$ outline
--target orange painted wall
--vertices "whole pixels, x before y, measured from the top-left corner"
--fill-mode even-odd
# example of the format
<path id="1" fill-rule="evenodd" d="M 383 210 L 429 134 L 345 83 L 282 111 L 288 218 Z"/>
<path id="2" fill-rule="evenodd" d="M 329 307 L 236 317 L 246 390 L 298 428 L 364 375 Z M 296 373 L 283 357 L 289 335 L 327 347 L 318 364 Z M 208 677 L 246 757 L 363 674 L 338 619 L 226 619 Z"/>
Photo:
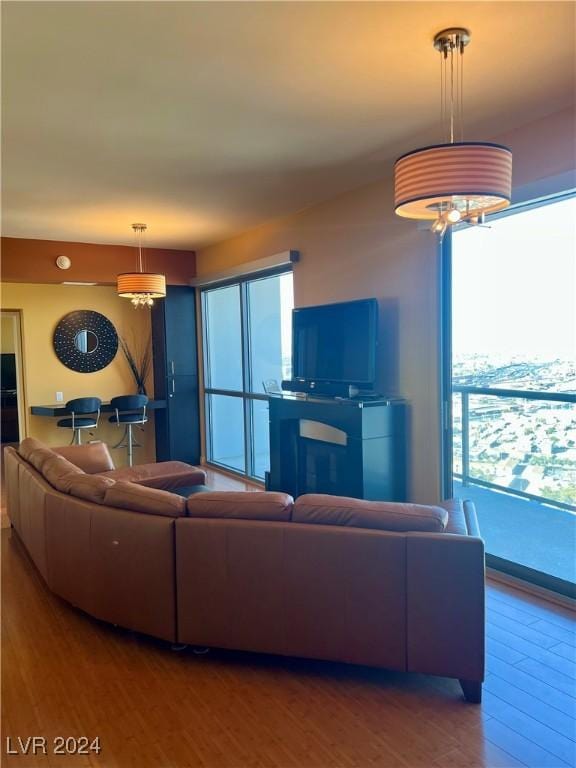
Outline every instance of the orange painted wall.
<path id="1" fill-rule="evenodd" d="M 302 260 L 294 266 L 295 305 L 302 306 L 374 296 L 379 299 L 381 315 L 378 385 L 380 391 L 401 393 L 411 404 L 410 496 L 413 501 L 432 503 L 439 499 L 441 427 L 439 416 L 440 391 L 439 386 L 440 342 L 439 303 L 439 260 L 434 237 L 427 231 L 419 231 L 415 222 L 399 219 L 393 212 L 393 168 L 382 166 L 382 181 L 355 190 L 296 214 L 278 219 L 213 246 L 199 250 L 197 254 L 198 275 L 209 274 L 290 249 L 300 250 Z M 514 186 L 519 187 L 576 169 L 574 150 L 574 111 L 565 110 L 500 137 L 512 148 L 514 155 Z M 547 183 L 545 193 L 555 190 Z M 538 182 L 531 191 L 538 195 Z"/>
<path id="2" fill-rule="evenodd" d="M 136 266 L 136 247 L 108 245 L 1 237 L 1 273 L 3 282 L 46 283 L 60 283 L 64 281 L 76 281 L 95 282 L 106 285 L 114 284 L 118 273 L 135 270 Z M 146 271 L 158 271 L 166 274 L 167 284 L 185 285 L 196 273 L 196 257 L 194 251 L 145 248 Z M 60 270 L 54 262 L 59 255 L 69 256 L 73 264 L 69 270 Z"/>
<path id="3" fill-rule="evenodd" d="M 120 349 L 108 367 L 92 373 L 82 373 L 69 369 L 56 356 L 53 344 L 53 336 L 56 325 L 66 313 L 82 309 L 100 312 L 112 322 L 118 334 L 124 337 L 134 351 L 140 349 L 150 335 L 151 330 L 149 310 L 135 310 L 128 301 L 117 296 L 115 288 L 106 286 L 85 287 L 23 283 L 0 283 L 3 309 L 20 310 L 23 354 L 23 392 L 19 392 L 23 400 L 26 414 L 21 435 L 35 437 L 50 445 L 56 446 L 70 442 L 70 434 L 57 426 L 55 418 L 30 415 L 30 407 L 34 405 L 48 405 L 56 403 L 56 391 L 62 391 L 64 401 L 77 397 L 96 396 L 105 401 L 117 395 L 135 393 L 135 386 L 129 367 Z M 138 432 L 138 441 L 144 446 L 135 453 L 137 463 L 154 460 L 155 452 L 153 413 L 143 433 Z M 95 438 L 103 440 L 111 446 L 119 441 L 122 431 L 109 423 L 107 415 L 102 417 Z M 115 462 L 119 467 L 126 462 L 126 450 L 112 450 Z M 153 383 L 151 375 L 148 384 L 148 393 L 153 397 Z"/>

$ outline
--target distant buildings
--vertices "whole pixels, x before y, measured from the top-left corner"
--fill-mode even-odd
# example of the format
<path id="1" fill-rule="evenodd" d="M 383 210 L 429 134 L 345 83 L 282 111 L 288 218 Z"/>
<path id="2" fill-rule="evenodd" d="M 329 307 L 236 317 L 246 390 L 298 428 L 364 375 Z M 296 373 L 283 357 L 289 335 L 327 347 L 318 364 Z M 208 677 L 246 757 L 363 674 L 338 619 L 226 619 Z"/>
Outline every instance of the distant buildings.
<path id="1" fill-rule="evenodd" d="M 574 506 L 576 512 L 576 404 L 472 394 L 468 396 L 468 456 L 462 457 L 462 395 L 455 391 L 453 400 L 454 448 L 454 470 L 461 475 L 466 457 L 468 466 L 468 476 L 508 488 Z M 499 359 L 495 356 L 473 354 L 455 359 L 453 367 L 453 385 L 459 385 L 545 392 L 576 393 L 576 366 L 572 360 L 532 361 L 517 359 Z"/>

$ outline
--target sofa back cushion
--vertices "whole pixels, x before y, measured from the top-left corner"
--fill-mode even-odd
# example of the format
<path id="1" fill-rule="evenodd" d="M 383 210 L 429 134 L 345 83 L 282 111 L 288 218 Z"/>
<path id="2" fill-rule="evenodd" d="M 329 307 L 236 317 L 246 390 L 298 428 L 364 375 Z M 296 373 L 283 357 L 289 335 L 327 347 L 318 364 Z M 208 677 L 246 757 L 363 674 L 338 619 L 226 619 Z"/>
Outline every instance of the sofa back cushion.
<path id="1" fill-rule="evenodd" d="M 231 518 L 251 520 L 276 521 L 290 521 L 294 499 L 288 494 L 276 492 L 204 492 L 191 495 L 187 501 L 188 516 L 206 518 Z"/>
<path id="2" fill-rule="evenodd" d="M 57 456 L 52 450 L 46 447 L 42 447 L 36 449 L 29 453 L 27 461 L 39 472 L 43 474 L 43 469 L 46 462 L 49 461 Z"/>
<path id="3" fill-rule="evenodd" d="M 104 505 L 150 514 L 172 517 L 180 517 L 185 515 L 186 507 L 186 499 L 170 492 L 148 487 L 127 481 L 118 480 L 106 490 L 104 497 Z"/>
<path id="4" fill-rule="evenodd" d="M 21 457 L 27 461 L 30 461 L 30 456 L 32 452 L 38 449 L 48 449 L 43 443 L 38 440 L 34 438 L 28 437 L 21 441 L 18 447 L 18 452 Z"/>
<path id="5" fill-rule="evenodd" d="M 63 457 L 54 453 L 53 456 L 44 461 L 41 469 L 41 473 L 48 483 L 58 490 L 65 493 L 70 493 L 70 484 L 73 478 L 79 475 L 84 475 L 84 471 Z M 41 449 L 39 449 L 32 454 L 32 459 L 39 453 Z"/>
<path id="6" fill-rule="evenodd" d="M 79 498 L 99 504 L 103 504 L 106 492 L 109 488 L 115 484 L 115 481 L 110 478 L 101 477 L 97 475 L 83 474 L 73 474 L 68 481 L 69 492 L 71 496 Z"/>
<path id="7" fill-rule="evenodd" d="M 406 503 L 398 503 L 382 501 L 374 501 L 320 494 L 306 494 L 298 498 L 293 508 L 292 521 L 300 523 L 345 526 L 394 531 L 416 531 L 443 532 L 448 520 L 448 511 L 440 507 Z"/>
<path id="8" fill-rule="evenodd" d="M 62 447 L 58 447 L 54 449 L 56 453 L 64 457 L 88 474 L 94 474 L 114 470 L 114 464 L 109 450 L 107 444 L 101 441 L 97 441 L 80 445 L 73 445 Z"/>

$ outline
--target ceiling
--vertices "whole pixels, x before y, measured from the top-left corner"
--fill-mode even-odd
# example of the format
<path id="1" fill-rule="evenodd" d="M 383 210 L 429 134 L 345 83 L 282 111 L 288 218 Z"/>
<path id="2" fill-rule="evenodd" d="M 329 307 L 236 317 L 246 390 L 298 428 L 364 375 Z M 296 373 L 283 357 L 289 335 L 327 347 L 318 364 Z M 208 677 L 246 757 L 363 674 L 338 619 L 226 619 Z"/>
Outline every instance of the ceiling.
<path id="1" fill-rule="evenodd" d="M 2 2 L 3 72 L 3 232 L 6 236 L 104 243 L 133 244 L 132 221 L 148 223 L 147 245 L 172 248 L 196 248 L 390 174 L 395 156 L 420 145 L 439 141 L 439 56 L 430 44 L 435 33 L 446 26 L 468 26 L 473 39 L 465 54 L 465 138 L 482 140 L 567 107 L 574 97 L 574 4 L 570 2 Z"/>

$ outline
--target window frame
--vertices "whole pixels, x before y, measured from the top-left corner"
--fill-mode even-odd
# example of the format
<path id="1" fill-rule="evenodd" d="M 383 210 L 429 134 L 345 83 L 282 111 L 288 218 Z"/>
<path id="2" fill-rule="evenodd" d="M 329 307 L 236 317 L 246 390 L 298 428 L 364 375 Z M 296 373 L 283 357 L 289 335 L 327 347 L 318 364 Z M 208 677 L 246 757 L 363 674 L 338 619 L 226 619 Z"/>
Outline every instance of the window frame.
<path id="1" fill-rule="evenodd" d="M 452 232 L 472 226 L 464 222 L 449 228 L 438 247 L 440 271 L 439 280 L 439 353 L 440 401 L 439 405 L 441 418 L 440 441 L 440 480 L 441 498 L 445 500 L 453 497 L 453 476 L 452 349 Z M 487 567 L 545 589 L 574 599 L 576 592 L 572 583 L 546 573 L 535 570 L 527 566 L 486 553 L 486 563 Z M 576 189 L 572 188 L 529 200 L 524 200 L 486 217 L 486 223 L 571 199 L 576 197 Z"/>
<path id="2" fill-rule="evenodd" d="M 203 428 L 205 439 L 206 463 L 230 473 L 261 483 L 266 479 L 255 475 L 254 436 L 254 428 L 251 405 L 253 401 L 270 401 L 270 396 L 264 393 L 250 391 L 252 374 L 250 367 L 250 319 L 248 289 L 248 283 L 286 274 L 293 274 L 292 264 L 280 266 L 219 281 L 200 288 L 202 355 L 203 364 L 202 393 L 204 400 Z M 231 390 L 208 386 L 207 381 L 210 374 L 210 353 L 207 336 L 208 332 L 207 304 L 204 297 L 207 292 L 237 285 L 239 289 L 240 316 L 241 330 L 240 334 L 242 373 L 242 390 Z M 244 444 L 244 472 L 240 471 L 213 459 L 212 436 L 212 420 L 211 395 L 241 398 L 243 406 Z"/>

